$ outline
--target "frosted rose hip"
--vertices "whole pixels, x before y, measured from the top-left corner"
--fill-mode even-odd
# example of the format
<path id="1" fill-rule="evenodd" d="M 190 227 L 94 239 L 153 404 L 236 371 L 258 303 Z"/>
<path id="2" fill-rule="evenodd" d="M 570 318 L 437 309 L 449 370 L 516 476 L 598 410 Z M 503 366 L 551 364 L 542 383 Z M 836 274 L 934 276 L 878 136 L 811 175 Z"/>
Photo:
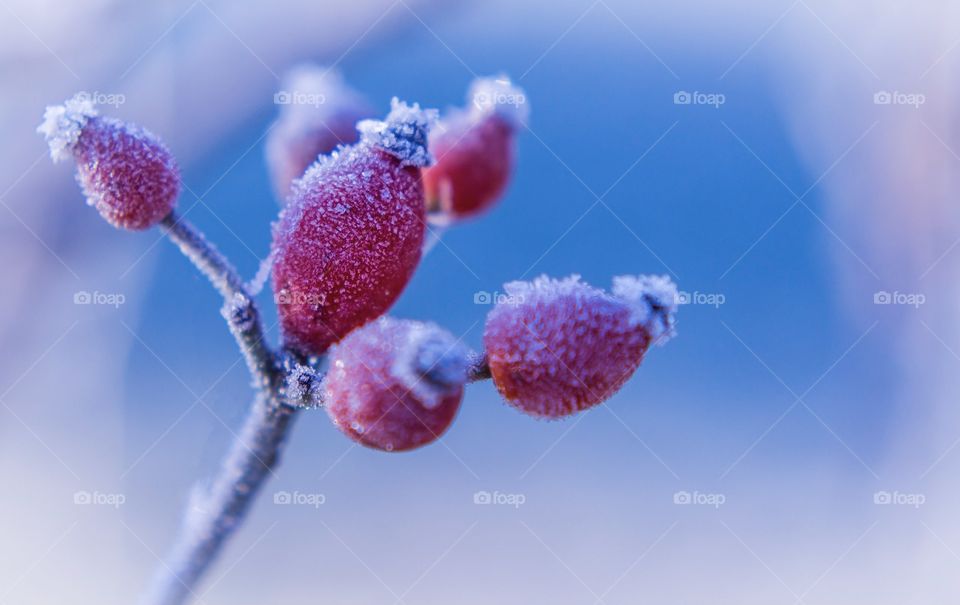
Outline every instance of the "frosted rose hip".
<path id="1" fill-rule="evenodd" d="M 298 182 L 274 230 L 273 247 L 274 258 L 273 281 L 285 342 L 305 354 L 320 354 L 347 333 L 384 313 L 400 294 L 419 263 L 425 229 L 423 192 L 419 169 L 431 161 L 426 147 L 427 131 L 435 113 L 393 101 L 393 109 L 384 121 L 363 121 L 360 125 L 362 140 L 317 161 Z"/>
<path id="2" fill-rule="evenodd" d="M 612 295 L 591 286 L 575 275 L 561 280 L 541 277 L 531 282 L 513 282 L 505 285 L 506 295 L 488 315 L 484 336 L 484 343 L 493 380 L 499 391 L 508 402 L 532 416 L 554 418 L 565 416 L 598 404 L 613 395 L 632 375 L 652 342 L 663 343 L 672 336 L 677 293 L 674 285 L 667 277 L 647 276 L 624 276 L 615 278 Z"/>
<path id="3" fill-rule="evenodd" d="M 305 170 L 316 161 L 319 155 L 331 152 L 339 145 L 355 143 L 360 138 L 355 123 L 374 114 L 362 95 L 347 85 L 340 73 L 336 70 L 315 65 L 305 64 L 292 68 L 283 81 L 283 89 L 273 96 L 280 109 L 278 118 L 269 131 L 265 148 L 267 162 L 278 201 L 284 203 L 290 194 L 293 181 L 302 176 Z"/>
<path id="4" fill-rule="evenodd" d="M 387 451 L 409 450 L 434 441 L 450 426 L 460 406 L 469 363 L 468 352 L 447 332 L 432 324 L 391 319 L 384 317 L 353 332 L 331 349 L 329 370 L 323 386 L 327 412 L 339 429 L 352 439 L 366 446 Z"/>
<path id="5" fill-rule="evenodd" d="M 48 106 L 38 131 L 46 137 L 54 162 L 72 156 L 77 164 L 77 177 L 89 204 L 94 206 L 105 220 L 117 227 L 134 230 L 146 229 L 156 224 L 173 209 L 180 191 L 179 168 L 169 151 L 155 135 L 137 126 L 99 115 L 88 97 L 81 93 L 60 106 Z"/>
<path id="6" fill-rule="evenodd" d="M 436 164 L 424 171 L 424 181 L 428 210 L 453 221 L 483 212 L 502 195 L 513 169 L 515 132 L 526 120 L 528 109 L 526 98 L 522 90 L 514 86 L 505 78 L 484 78 L 475 80 L 468 95 L 469 106 L 463 110 L 457 110 L 440 121 L 430 136 L 430 149 L 436 159 Z"/>

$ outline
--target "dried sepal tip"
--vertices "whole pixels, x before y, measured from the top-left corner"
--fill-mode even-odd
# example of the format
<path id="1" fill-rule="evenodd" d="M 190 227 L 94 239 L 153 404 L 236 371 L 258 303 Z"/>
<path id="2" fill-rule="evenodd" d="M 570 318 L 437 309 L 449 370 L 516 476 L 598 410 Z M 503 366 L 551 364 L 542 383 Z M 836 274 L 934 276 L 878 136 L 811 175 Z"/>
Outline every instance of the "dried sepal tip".
<path id="1" fill-rule="evenodd" d="M 99 114 L 88 94 L 79 93 L 61 105 L 48 106 L 44 113 L 43 121 L 37 129 L 38 133 L 43 135 L 50 148 L 50 154 L 53 161 L 58 162 L 71 157 L 73 148 L 77 145 L 82 130 L 89 120 Z"/>
<path id="2" fill-rule="evenodd" d="M 386 151 L 398 159 L 405 166 L 427 167 L 433 163 L 433 158 L 428 148 L 428 135 L 431 127 L 437 121 L 438 115 L 436 109 L 421 109 L 417 103 L 409 105 L 394 97 L 391 102 L 391 110 L 384 120 L 362 120 L 357 125 L 362 142 Z"/>
<path id="3" fill-rule="evenodd" d="M 668 276 L 648 275 L 625 275 L 613 277 L 612 294 L 629 304 L 632 310 L 631 321 L 644 327 L 656 345 L 662 345 L 676 335 L 675 323 L 679 299 L 679 294 L 675 284 Z"/>

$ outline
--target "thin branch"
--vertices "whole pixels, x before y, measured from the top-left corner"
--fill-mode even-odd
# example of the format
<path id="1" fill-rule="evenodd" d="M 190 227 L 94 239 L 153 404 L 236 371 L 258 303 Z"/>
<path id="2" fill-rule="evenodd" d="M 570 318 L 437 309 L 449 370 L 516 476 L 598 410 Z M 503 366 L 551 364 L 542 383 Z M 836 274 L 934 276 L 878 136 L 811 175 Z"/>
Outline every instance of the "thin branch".
<path id="1" fill-rule="evenodd" d="M 241 432 L 227 456 L 219 473 L 208 489 L 196 489 L 186 514 L 180 535 L 170 557 L 156 575 L 153 585 L 144 602 L 153 605 L 179 605 L 196 596 L 195 589 L 199 581 L 215 559 L 227 540 L 242 521 L 259 491 L 279 461 L 281 449 L 297 415 L 298 409 L 282 404 L 270 397 L 261 394 L 257 398 Z"/>
<path id="2" fill-rule="evenodd" d="M 492 377 L 487 356 L 484 352 L 484 354 L 474 355 L 467 373 L 467 382 L 476 382 L 489 379 Z"/>
<path id="3" fill-rule="evenodd" d="M 161 229 L 180 249 L 187 258 L 208 278 L 211 283 L 222 295 L 228 302 L 237 293 L 246 293 L 245 284 L 233 266 L 217 248 L 208 242 L 201 232 L 185 218 L 177 215 L 174 210 L 160 221 Z"/>
<path id="4" fill-rule="evenodd" d="M 284 401 L 286 373 L 280 362 L 281 356 L 266 343 L 258 308 L 235 268 L 192 224 L 172 212 L 160 222 L 162 230 L 225 298 L 222 313 L 244 355 L 255 383 L 257 395 L 240 434 L 235 440 L 220 469 L 208 488 L 195 491 L 170 557 L 158 571 L 144 602 L 155 605 L 181 605 L 196 596 L 195 588 L 246 514 L 260 489 L 278 463 L 281 449 L 299 410 Z"/>
<path id="5" fill-rule="evenodd" d="M 173 211 L 160 222 L 160 227 L 169 238 L 224 297 L 222 313 L 246 358 L 247 364 L 258 386 L 262 389 L 275 388 L 278 380 L 277 357 L 266 343 L 258 309 L 244 282 L 234 267 L 216 247 L 209 243 L 200 231 L 186 219 Z"/>

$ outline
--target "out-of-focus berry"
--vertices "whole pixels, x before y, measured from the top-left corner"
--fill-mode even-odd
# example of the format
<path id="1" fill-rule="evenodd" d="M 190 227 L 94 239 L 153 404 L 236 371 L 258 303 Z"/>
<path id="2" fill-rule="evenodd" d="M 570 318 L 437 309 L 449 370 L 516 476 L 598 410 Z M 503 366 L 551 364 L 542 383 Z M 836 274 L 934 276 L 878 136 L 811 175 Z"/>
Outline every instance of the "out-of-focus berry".
<path id="1" fill-rule="evenodd" d="M 506 77 L 477 79 L 472 83 L 468 96 L 469 107 L 452 112 L 437 124 L 430 138 L 430 149 L 436 159 L 436 164 L 424 171 L 424 182 L 428 209 L 433 215 L 446 220 L 457 220 L 481 213 L 496 201 L 503 193 L 513 168 L 515 136 L 517 129 L 525 123 L 529 110 L 526 97 L 521 89 L 512 85 Z"/>
<path id="2" fill-rule="evenodd" d="M 352 439 L 366 446 L 387 451 L 402 451 L 416 448 L 436 440 L 451 424 L 460 406 L 470 361 L 469 354 L 449 333 L 433 324 L 391 319 L 384 317 L 353 332 L 331 349 L 329 371 L 323 384 L 327 412 L 338 428 Z"/>
<path id="3" fill-rule="evenodd" d="M 656 276 L 623 276 L 614 278 L 612 294 L 590 286 L 575 275 L 558 281 L 544 276 L 530 282 L 513 282 L 505 285 L 506 296 L 489 312 L 484 335 L 484 343 L 493 380 L 503 397 L 517 408 L 535 417 L 559 418 L 593 406 L 612 396 L 632 375 L 652 343 L 663 343 L 672 336 L 677 302 L 677 290 L 669 278 Z"/>
<path id="4" fill-rule="evenodd" d="M 383 314 L 402 292 L 419 262 L 425 229 L 423 192 L 420 168 L 430 163 L 426 134 L 436 112 L 404 104 L 394 99 L 391 112 L 384 121 L 361 121 L 361 141 L 318 160 L 296 184 L 290 200 L 275 227 L 272 247 L 274 256 L 273 284 L 286 344 L 306 354 L 319 354 L 352 330 Z"/>
<path id="5" fill-rule="evenodd" d="M 283 88 L 274 95 L 274 101 L 279 107 L 279 115 L 268 134 L 265 147 L 266 159 L 277 198 L 283 205 L 290 194 L 293 181 L 302 176 L 307 168 L 316 161 L 319 155 L 330 153 L 339 145 L 354 144 L 360 138 L 355 123 L 373 115 L 373 110 L 363 96 L 348 85 L 337 70 L 304 63 L 291 69 L 284 79 Z"/>
<path id="6" fill-rule="evenodd" d="M 62 105 L 48 107 L 38 131 L 46 137 L 54 162 L 73 156 L 77 165 L 77 177 L 89 204 L 95 207 L 104 219 L 116 227 L 134 230 L 146 229 L 156 224 L 173 209 L 180 191 L 179 168 L 170 152 L 155 135 L 137 126 L 111 118 L 99 116 L 88 95 L 80 93 Z"/>

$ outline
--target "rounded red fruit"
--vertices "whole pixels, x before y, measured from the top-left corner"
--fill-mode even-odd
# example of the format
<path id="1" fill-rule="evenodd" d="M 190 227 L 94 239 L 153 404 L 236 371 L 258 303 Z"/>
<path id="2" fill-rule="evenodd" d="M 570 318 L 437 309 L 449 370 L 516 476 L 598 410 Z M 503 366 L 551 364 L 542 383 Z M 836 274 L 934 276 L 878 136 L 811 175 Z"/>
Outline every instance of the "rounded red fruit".
<path id="1" fill-rule="evenodd" d="M 180 191 L 179 168 L 170 152 L 155 135 L 137 126 L 114 119 L 99 116 L 87 94 L 80 93 L 63 105 L 48 107 L 38 131 L 46 137 L 54 162 L 72 156 L 77 164 L 77 177 L 89 204 L 95 207 L 104 219 L 116 227 L 141 231 L 156 224 L 173 210 Z"/>
<path id="2" fill-rule="evenodd" d="M 451 425 L 461 403 L 469 362 L 468 353 L 449 333 L 433 324 L 391 319 L 384 317 L 353 332 L 331 349 L 330 367 L 324 383 L 324 396 L 328 414 L 339 429 L 352 439 L 366 446 L 386 451 L 402 451 L 416 448 L 436 440 Z"/>
<path id="3" fill-rule="evenodd" d="M 484 336 L 484 342 L 492 377 L 497 388 L 507 401 L 524 412 L 536 417 L 557 418 L 591 407 L 609 398 L 630 378 L 652 342 L 663 343 L 672 336 L 677 302 L 677 290 L 667 276 L 623 276 L 614 278 L 612 295 L 586 284 L 575 275 L 562 280 L 540 277 L 531 282 L 513 282 L 505 285 L 506 294 L 488 315 Z"/>
<path id="4" fill-rule="evenodd" d="M 274 290 L 286 344 L 305 354 L 320 354 L 352 330 L 383 314 L 402 292 L 419 262 L 425 229 L 423 191 L 419 169 L 431 161 L 426 145 L 428 129 L 435 113 L 395 101 L 386 121 L 363 121 L 358 125 L 362 134 L 360 142 L 319 159 L 296 184 L 294 191 L 274 230 L 272 252 L 274 256 L 273 277 Z"/>
<path id="5" fill-rule="evenodd" d="M 269 131 L 265 148 L 266 158 L 277 198 L 283 204 L 290 194 L 293 181 L 301 177 L 306 169 L 317 160 L 319 155 L 330 153 L 339 145 L 354 144 L 360 138 L 355 123 L 374 114 L 362 95 L 347 85 L 340 73 L 333 69 L 304 63 L 290 70 L 284 80 L 283 89 L 274 94 L 274 101 L 279 107 L 279 116 Z"/>
<path id="6" fill-rule="evenodd" d="M 436 216 L 448 220 L 457 220 L 475 215 L 485 210 L 501 196 L 508 182 L 514 163 L 514 140 L 517 129 L 525 122 L 529 110 L 524 92 L 504 78 L 474 80 L 468 95 L 470 106 L 452 113 L 439 122 L 430 137 L 430 149 L 436 160 L 435 165 L 424 171 L 424 181 L 428 210 Z"/>

